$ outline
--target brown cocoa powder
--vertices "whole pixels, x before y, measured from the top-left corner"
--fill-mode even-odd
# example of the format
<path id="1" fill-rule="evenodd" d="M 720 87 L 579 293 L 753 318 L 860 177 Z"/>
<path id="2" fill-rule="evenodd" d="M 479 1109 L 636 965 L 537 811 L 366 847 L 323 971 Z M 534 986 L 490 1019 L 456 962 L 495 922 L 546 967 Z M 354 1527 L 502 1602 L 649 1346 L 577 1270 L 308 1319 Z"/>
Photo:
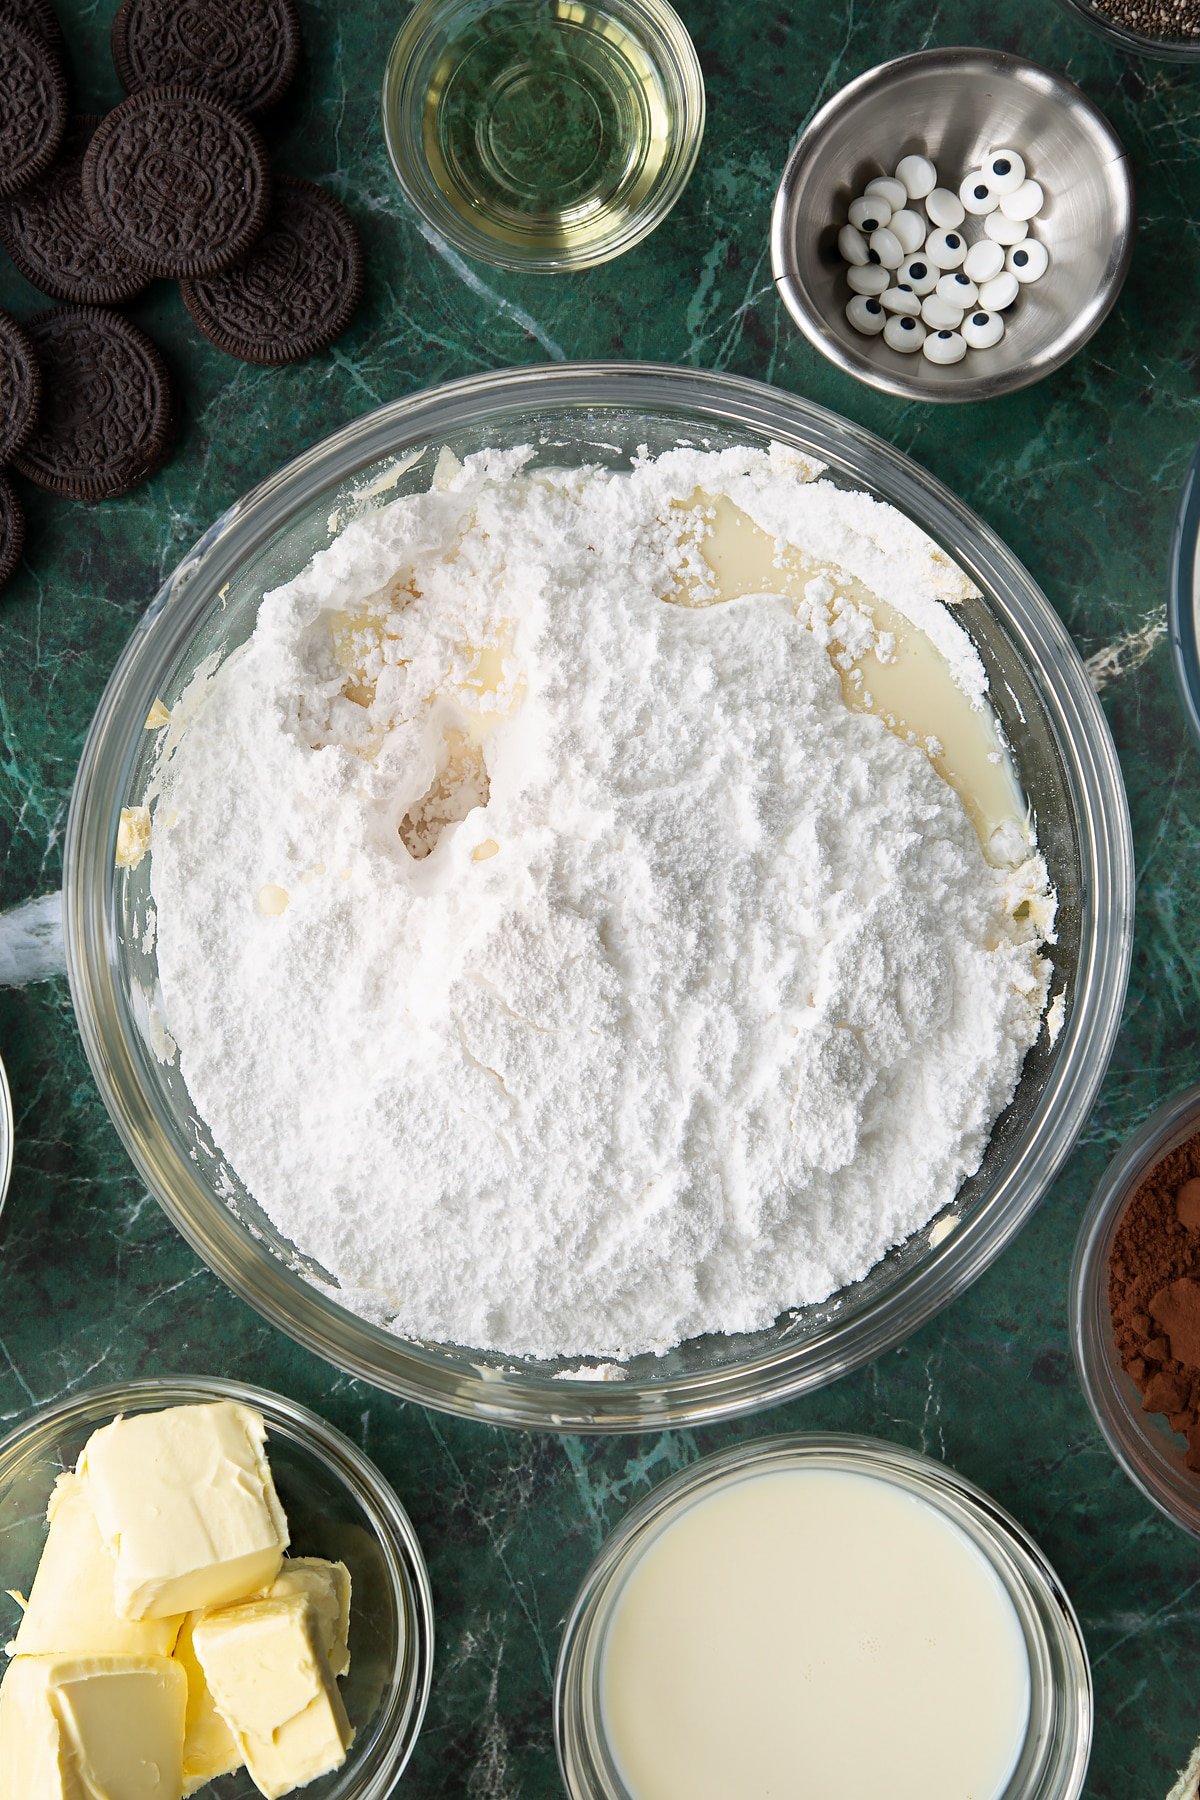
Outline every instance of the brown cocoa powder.
<path id="1" fill-rule="evenodd" d="M 1172 1427 L 1187 1437 L 1186 1466 L 1200 1472 L 1200 1131 L 1154 1166 L 1129 1199 L 1115 1234 L 1109 1260 L 1109 1301 L 1115 1342 L 1124 1368 L 1140 1391 L 1144 1410 L 1166 1414 Z"/>

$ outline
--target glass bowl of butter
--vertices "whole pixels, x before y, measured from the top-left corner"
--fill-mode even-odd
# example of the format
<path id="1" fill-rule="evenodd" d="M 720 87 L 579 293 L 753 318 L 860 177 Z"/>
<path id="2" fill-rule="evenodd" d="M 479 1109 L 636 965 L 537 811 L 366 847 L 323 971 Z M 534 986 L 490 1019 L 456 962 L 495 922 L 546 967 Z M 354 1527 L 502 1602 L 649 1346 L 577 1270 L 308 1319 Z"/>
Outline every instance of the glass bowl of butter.
<path id="1" fill-rule="evenodd" d="M 9 1657 L 0 1684 L 0 1773 L 16 1791 L 54 1792 L 51 1764 L 76 1760 L 107 1793 L 206 1794 L 224 1800 L 303 1790 L 323 1800 L 386 1800 L 411 1756 L 428 1697 L 433 1649 L 432 1601 L 424 1560 L 408 1517 L 388 1484 L 352 1444 L 313 1414 L 285 1398 L 230 1381 L 180 1378 L 107 1385 L 45 1410 L 0 1443 L 0 1541 L 4 1546 L 0 1627 Z"/>
<path id="2" fill-rule="evenodd" d="M 1103 715 L 1069 636 L 1028 573 L 987 527 L 938 483 L 879 439 L 801 399 L 734 376 L 616 363 L 500 371 L 392 402 L 320 443 L 236 504 L 193 549 L 150 607 L 113 675 L 83 752 L 67 833 L 64 901 L 68 964 L 80 1033 L 106 1106 L 147 1186 L 213 1271 L 270 1320 L 334 1364 L 404 1398 L 497 1423 L 563 1430 L 628 1431 L 729 1417 L 826 1383 L 900 1341 L 977 1277 L 1027 1219 L 1067 1157 L 1100 1083 L 1118 1024 L 1130 956 L 1133 901 L 1131 844 L 1123 783 Z M 385 1205 L 360 1181 L 352 1221 L 334 1193 L 328 1210 L 330 1257 L 296 1241 L 259 1201 L 250 1172 L 211 1126 L 185 1078 L 161 976 L 164 936 L 151 885 L 171 808 L 159 815 L 163 745 L 186 744 L 195 702 L 215 671 L 244 668 L 265 596 L 296 581 L 322 553 L 339 558 L 361 521 L 387 520 L 392 503 L 429 496 L 435 510 L 473 456 L 520 454 L 533 498 L 583 468 L 622 478 L 680 451 L 742 459 L 753 455 L 841 498 L 884 576 L 902 541 L 948 593 L 956 639 L 986 684 L 988 733 L 967 733 L 977 778 L 958 787 L 984 848 L 1034 835 L 1057 901 L 1044 1022 L 1032 1033 L 1011 1101 L 996 1118 L 976 1172 L 952 1184 L 937 1210 L 892 1232 L 873 1265 L 824 1285 L 824 1298 L 770 1309 L 755 1329 L 703 1327 L 642 1349 L 519 1347 L 503 1336 L 407 1327 L 348 1272 L 386 1236 L 404 1250 L 404 1183 Z M 252 1135 L 246 1153 L 268 1175 L 302 1135 L 319 1163 L 329 1090 L 347 1086 L 323 1033 L 312 1033 L 307 1073 L 268 1118 L 270 1155 Z M 718 599 L 788 592 L 771 543 L 736 521 L 733 545 L 706 538 Z M 932 661 L 917 655 L 911 692 L 894 696 L 883 660 L 871 663 L 868 686 L 887 722 L 937 694 L 919 732 L 930 758 L 954 761 L 953 720 Z M 449 1307 L 504 1310 L 506 1273 L 475 1211 L 451 1192 L 445 1218 L 489 1255 L 489 1275 L 444 1284 Z M 247 903 L 263 919 L 292 929 L 305 891 L 264 876 Z M 484 881 L 500 866 L 495 839 L 481 838 L 469 861 Z M 239 1006 L 228 967 L 210 967 L 214 1004 Z M 252 1100 L 255 1080 L 232 1079 L 216 1064 L 216 1095 Z M 555 1301 L 553 1273 L 532 1294 L 529 1329 Z M 361 721 L 362 691 L 348 675 L 335 704 Z M 631 1300 L 644 1325 L 660 1290 L 648 1277 Z M 261 1079 L 275 1079 L 270 1033 L 254 1038 Z M 339 1152 L 333 1187 L 356 1182 L 359 1157 Z M 245 804 L 255 801 L 253 752 L 238 751 Z M 345 885 L 341 859 L 302 876 Z M 412 849 L 443 802 L 435 780 Z M 234 803 L 211 811 L 248 841 Z M 293 1177 L 284 1187 L 312 1210 L 308 1183 Z M 419 1286 L 401 1264 L 391 1294 Z M 438 1174 L 439 1139 L 427 1130 L 429 1167 Z M 403 1176 L 407 1135 L 400 1129 L 396 1170 Z M 447 1137 L 465 1181 L 474 1172 Z M 424 1272 L 437 1274 L 434 1232 Z M 468 680 L 483 686 L 483 656 Z M 305 739 L 319 749 L 323 724 Z"/>

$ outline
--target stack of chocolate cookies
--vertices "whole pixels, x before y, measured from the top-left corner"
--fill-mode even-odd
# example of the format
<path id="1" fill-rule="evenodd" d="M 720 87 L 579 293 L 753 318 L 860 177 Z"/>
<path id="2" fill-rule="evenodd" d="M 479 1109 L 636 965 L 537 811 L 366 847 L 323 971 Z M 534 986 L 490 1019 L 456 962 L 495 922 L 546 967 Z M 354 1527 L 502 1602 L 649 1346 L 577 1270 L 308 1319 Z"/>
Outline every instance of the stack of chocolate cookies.
<path id="1" fill-rule="evenodd" d="M 0 239 L 24 277 L 61 305 L 18 325 L 0 313 L 0 461 L 50 491 L 91 502 L 123 493 L 162 465 L 172 440 L 174 410 L 166 367 L 151 341 L 115 309 L 157 279 L 176 280 L 197 329 L 219 349 L 258 365 L 290 362 L 315 354 L 344 331 L 362 295 L 363 259 L 355 224 L 339 201 L 310 182 L 276 175 L 257 119 L 280 99 L 294 76 L 302 47 L 299 20 L 290 0 L 123 0 L 112 27 L 112 58 L 128 97 L 105 117 L 70 113 L 60 27 L 48 0 L 0 0 Z M 23 527 L 17 495 L 0 472 L 0 585 L 22 553 Z"/>

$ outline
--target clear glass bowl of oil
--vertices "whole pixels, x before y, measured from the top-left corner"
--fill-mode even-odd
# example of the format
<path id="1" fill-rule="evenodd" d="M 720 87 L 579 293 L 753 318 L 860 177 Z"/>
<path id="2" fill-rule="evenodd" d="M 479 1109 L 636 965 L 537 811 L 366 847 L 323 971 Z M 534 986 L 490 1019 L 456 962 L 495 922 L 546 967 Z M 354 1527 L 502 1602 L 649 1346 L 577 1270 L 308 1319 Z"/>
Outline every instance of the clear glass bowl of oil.
<path id="1" fill-rule="evenodd" d="M 555 272 L 592 266 L 628 250 L 657 226 L 678 199 L 694 167 L 704 127 L 705 99 L 700 65 L 686 27 L 663 0 L 417 0 L 394 42 L 383 83 L 383 123 L 390 160 L 404 193 L 427 222 L 464 253 L 507 268 Z"/>

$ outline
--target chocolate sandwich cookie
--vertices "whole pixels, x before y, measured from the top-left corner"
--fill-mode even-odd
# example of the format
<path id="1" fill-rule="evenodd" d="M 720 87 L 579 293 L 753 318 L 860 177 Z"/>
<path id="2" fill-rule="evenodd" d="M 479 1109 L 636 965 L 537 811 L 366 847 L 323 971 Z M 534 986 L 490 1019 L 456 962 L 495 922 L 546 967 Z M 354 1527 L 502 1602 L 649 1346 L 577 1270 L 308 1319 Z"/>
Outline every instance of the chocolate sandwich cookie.
<path id="1" fill-rule="evenodd" d="M 276 182 L 275 199 L 266 230 L 245 258 L 221 275 L 181 283 L 181 292 L 189 313 L 203 335 L 223 351 L 248 362 L 266 365 L 301 360 L 328 346 L 346 328 L 363 294 L 363 255 L 355 223 L 340 202 L 312 183 L 283 177 Z"/>
<path id="2" fill-rule="evenodd" d="M 12 460 L 20 473 L 40 487 L 70 498 L 94 501 L 123 494 L 157 469 L 166 458 L 172 438 L 173 412 L 169 380 L 163 360 L 149 339 L 120 314 L 100 309 L 67 306 L 38 315 L 25 325 L 42 365 L 43 401 L 39 426 L 22 451 Z"/>
<path id="3" fill-rule="evenodd" d="M 62 142 L 68 119 L 68 98 L 65 78 L 56 51 L 40 36 L 23 24 L 6 5 L 0 5 L 0 197 L 16 193 L 50 166 Z"/>
<path id="4" fill-rule="evenodd" d="M 114 19 L 111 39 L 113 60 L 122 85 L 130 95 L 150 85 L 177 84 L 198 88 L 248 112 L 269 107 L 282 96 L 295 74 L 301 47 L 301 26 L 292 0 L 124 0 Z"/>
<path id="5" fill-rule="evenodd" d="M 14 489 L 4 473 L 0 470 L 0 589 L 4 588 L 19 564 L 23 551 L 25 539 L 25 521 L 23 512 Z"/>
<path id="6" fill-rule="evenodd" d="M 230 105 L 185 87 L 150 87 L 122 102 L 96 129 L 83 159 L 82 178 L 83 199 L 94 225 L 128 262 L 147 276 L 172 279 L 217 274 L 239 260 L 261 234 L 269 212 L 272 182 L 266 149 L 256 128 Z"/>
<path id="7" fill-rule="evenodd" d="M 81 115 L 72 120 L 62 151 L 50 170 L 8 201 L 0 201 L 0 238 L 22 276 L 56 300 L 82 304 L 119 304 L 132 298 L 147 285 L 147 276 L 131 266 L 121 251 L 95 228 L 83 201 L 82 168 L 85 151 L 101 119 L 96 115 Z"/>
<path id="8" fill-rule="evenodd" d="M 21 28 L 42 39 L 56 51 L 61 52 L 64 46 L 64 41 L 61 26 L 50 0 L 5 0 L 0 12 L 9 13 Z"/>
<path id="9" fill-rule="evenodd" d="M 42 389 L 42 378 L 35 347 L 29 336 L 6 314 L 0 312 L 0 464 L 7 463 L 30 439 L 38 422 Z"/>

